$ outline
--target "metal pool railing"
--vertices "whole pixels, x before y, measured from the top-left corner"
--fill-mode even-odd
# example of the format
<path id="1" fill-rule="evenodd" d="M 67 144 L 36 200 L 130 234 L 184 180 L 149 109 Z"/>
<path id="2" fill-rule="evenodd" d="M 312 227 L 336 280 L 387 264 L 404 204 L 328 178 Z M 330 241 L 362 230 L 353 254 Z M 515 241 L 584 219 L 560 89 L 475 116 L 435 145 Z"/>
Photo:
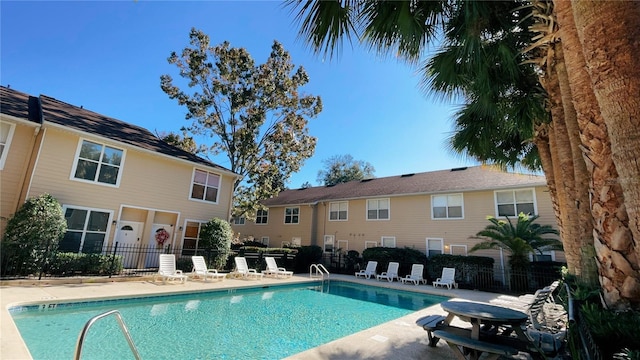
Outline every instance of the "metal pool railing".
<path id="1" fill-rule="evenodd" d="M 140 360 L 141 358 L 139 353 L 121 316 L 118 310 L 112 310 L 105 313 L 95 316 L 88 321 L 85 325 L 78 338 L 74 355 L 74 360 L 80 360 L 81 358 L 82 349 L 86 335 L 90 327 L 96 322 L 101 319 L 111 315 L 115 316 L 122 331 L 133 354 L 136 360 Z"/>

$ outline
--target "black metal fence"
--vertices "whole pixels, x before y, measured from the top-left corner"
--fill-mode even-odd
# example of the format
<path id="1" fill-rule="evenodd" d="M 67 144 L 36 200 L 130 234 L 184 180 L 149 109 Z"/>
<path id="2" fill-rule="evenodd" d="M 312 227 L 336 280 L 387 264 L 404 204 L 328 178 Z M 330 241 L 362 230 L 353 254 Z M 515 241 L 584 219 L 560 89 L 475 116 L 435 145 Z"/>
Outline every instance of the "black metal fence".
<path id="1" fill-rule="evenodd" d="M 210 249 L 182 248 L 167 246 L 159 246 L 154 243 L 145 245 L 115 243 L 104 248 L 97 248 L 89 253 L 58 253 L 48 260 L 38 272 L 46 276 L 91 276 L 138 275 L 158 271 L 159 254 L 175 254 L 177 268 L 186 271 L 192 271 L 191 255 L 203 255 L 210 265 L 217 254 Z M 548 267 L 533 267 L 530 271 L 519 273 L 497 266 L 492 267 L 462 266 L 457 265 L 456 270 L 456 280 L 460 288 L 509 293 L 519 293 L 532 292 L 560 278 L 559 270 Z M 259 271 L 265 268 L 264 256 L 275 257 L 279 266 L 300 271 L 306 268 L 295 263 L 295 252 L 270 252 L 266 253 L 247 250 L 239 250 L 230 257 L 222 270 L 231 270 L 235 267 L 233 257 L 237 254 L 246 258 L 249 266 Z M 321 261 L 332 273 L 353 274 L 363 266 L 361 258 L 351 258 L 341 253 L 324 253 Z M 429 283 L 441 275 L 441 269 L 425 267 L 424 277 Z M 412 263 L 400 263 L 399 273 L 401 277 L 410 273 Z M 386 271 L 387 264 L 378 264 L 378 272 Z"/>
<path id="2" fill-rule="evenodd" d="M 561 278 L 560 263 L 532 263 L 530 269 L 526 271 L 513 271 L 507 267 L 496 265 L 492 267 L 484 267 L 472 265 L 466 265 L 456 266 L 456 281 L 460 288 L 495 292 L 519 294 L 536 292 L 535 290 L 542 288 Z M 323 253 L 323 263 L 332 273 L 353 274 L 366 266 L 361 259 L 355 260 L 342 253 Z M 429 284 L 441 275 L 441 268 L 431 268 L 426 261 L 423 275 Z M 399 276 L 403 277 L 409 274 L 413 264 L 400 262 L 399 271 Z M 387 264 L 378 263 L 378 273 L 386 271 Z"/>

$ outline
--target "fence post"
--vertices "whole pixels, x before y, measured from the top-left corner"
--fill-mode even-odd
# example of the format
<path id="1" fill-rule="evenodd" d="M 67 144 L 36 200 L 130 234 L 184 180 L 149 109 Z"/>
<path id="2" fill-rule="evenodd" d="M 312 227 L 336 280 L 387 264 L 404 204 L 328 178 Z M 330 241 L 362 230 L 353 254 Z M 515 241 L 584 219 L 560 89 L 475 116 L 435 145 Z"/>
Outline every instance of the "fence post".
<path id="1" fill-rule="evenodd" d="M 109 274 L 109 279 L 110 277 L 111 279 L 114 268 L 114 265 L 116 253 L 117 252 L 118 242 L 116 241 L 114 245 L 114 246 L 111 263 Z M 123 258 L 124 260 L 124 257 Z"/>

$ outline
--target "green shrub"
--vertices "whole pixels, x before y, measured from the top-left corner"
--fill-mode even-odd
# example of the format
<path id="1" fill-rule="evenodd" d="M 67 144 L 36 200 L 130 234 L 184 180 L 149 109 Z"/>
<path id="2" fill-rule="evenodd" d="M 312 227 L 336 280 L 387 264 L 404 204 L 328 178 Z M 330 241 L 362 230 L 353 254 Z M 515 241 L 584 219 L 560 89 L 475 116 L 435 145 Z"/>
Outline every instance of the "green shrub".
<path id="1" fill-rule="evenodd" d="M 49 274 L 56 276 L 72 276 L 76 274 L 87 275 L 110 275 L 120 273 L 123 267 L 123 257 L 119 255 L 85 254 L 71 253 L 56 253 L 52 260 L 49 270 Z"/>
<path id="2" fill-rule="evenodd" d="M 231 249 L 236 250 L 240 249 L 244 247 L 248 247 L 265 248 L 268 246 L 258 241 L 246 241 L 242 243 L 236 243 L 232 244 Z"/>
<path id="3" fill-rule="evenodd" d="M 442 275 L 442 270 L 444 267 L 455 268 L 456 272 L 455 278 L 457 283 L 463 288 L 485 289 L 491 287 L 492 283 L 484 283 L 493 281 L 493 273 L 494 259 L 489 257 L 475 256 L 468 256 L 444 254 L 440 254 L 429 257 L 427 265 L 427 274 L 430 281 L 434 280 Z"/>
<path id="4" fill-rule="evenodd" d="M 320 246 L 314 245 L 309 246 L 302 246 L 296 249 L 298 250 L 295 260 L 294 270 L 296 273 L 307 272 L 312 264 L 320 263 L 322 259 L 323 250 Z"/>
<path id="5" fill-rule="evenodd" d="M 413 264 L 424 264 L 427 262 L 427 258 L 425 254 L 418 250 L 407 248 L 398 248 L 376 247 L 368 248 L 363 251 L 363 257 L 364 263 L 371 261 L 378 261 L 378 272 L 386 271 L 389 262 L 399 262 L 399 275 L 403 276 L 410 273 Z"/>
<path id="6" fill-rule="evenodd" d="M 637 336 L 640 331 L 640 311 L 627 311 L 621 312 L 604 309 L 598 304 L 594 303 L 588 303 L 581 306 L 581 312 L 588 325 L 588 327 L 600 349 L 604 358 L 612 358 L 614 353 L 622 352 L 633 353 L 637 354 L 640 350 L 640 338 Z"/>
<path id="7" fill-rule="evenodd" d="M 193 262 L 191 258 L 192 257 L 177 257 L 176 262 L 176 269 L 181 270 L 184 272 L 191 272 L 193 269 Z M 206 255 L 205 258 L 206 260 Z"/>
<path id="8" fill-rule="evenodd" d="M 66 231 L 67 226 L 63 211 L 58 201 L 49 194 L 45 194 L 28 199 L 9 220 L 1 244 L 2 260 L 1 275 L 28 275 L 43 271 L 50 263 L 51 259 Z"/>
<path id="9" fill-rule="evenodd" d="M 202 226 L 200 234 L 199 246 L 200 246 L 207 251 L 210 252 L 209 261 L 209 265 L 215 268 L 222 268 L 226 263 L 227 259 L 231 252 L 231 244 L 233 236 L 233 232 L 229 223 L 229 222 L 218 218 L 214 218 Z"/>

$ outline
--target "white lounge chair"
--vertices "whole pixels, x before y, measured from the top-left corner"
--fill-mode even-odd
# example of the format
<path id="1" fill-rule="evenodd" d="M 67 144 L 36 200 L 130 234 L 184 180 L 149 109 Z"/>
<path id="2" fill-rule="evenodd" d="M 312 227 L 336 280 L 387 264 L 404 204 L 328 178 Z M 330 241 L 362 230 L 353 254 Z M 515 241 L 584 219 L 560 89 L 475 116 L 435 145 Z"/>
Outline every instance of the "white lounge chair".
<path id="1" fill-rule="evenodd" d="M 490 300 L 490 303 L 515 308 L 519 310 L 526 311 L 537 297 L 538 291 L 534 294 L 526 294 L 519 296 L 501 295 L 494 299 Z M 543 289 L 543 290 L 548 289 L 550 291 L 546 300 L 547 304 L 555 305 L 555 301 L 552 293 L 556 290 L 559 285 L 560 281 L 554 281 L 553 283 Z"/>
<path id="2" fill-rule="evenodd" d="M 357 277 L 363 276 L 367 279 L 371 279 L 371 276 L 376 276 L 377 262 L 378 261 L 369 261 L 367 264 L 366 269 L 360 271 L 355 273 L 356 278 Z"/>
<path id="3" fill-rule="evenodd" d="M 425 283 L 426 285 L 426 279 L 423 278 L 423 274 L 424 266 L 423 264 L 413 264 L 412 267 L 411 274 L 407 275 L 403 278 L 400 279 L 403 284 L 406 284 L 407 282 L 411 282 L 415 285 L 419 285 L 421 283 Z"/>
<path id="4" fill-rule="evenodd" d="M 379 281 L 383 279 L 385 279 L 391 282 L 395 279 L 399 280 L 398 273 L 399 263 L 397 262 L 389 262 L 387 271 L 383 272 L 375 277 Z"/>
<path id="5" fill-rule="evenodd" d="M 447 267 L 443 268 L 441 277 L 432 282 L 433 287 L 442 286 L 442 287 L 447 286 L 448 289 L 451 289 L 453 287 L 457 288 L 459 286 L 458 285 L 455 281 L 455 268 L 445 268 Z"/>
<path id="6" fill-rule="evenodd" d="M 159 254 L 159 268 L 158 273 L 154 275 L 154 283 L 157 277 L 161 277 L 164 284 L 168 280 L 178 280 L 183 283 L 186 283 L 188 277 L 183 274 L 182 270 L 177 270 L 176 268 L 175 255 L 171 254 Z"/>
<path id="7" fill-rule="evenodd" d="M 208 269 L 205 260 L 203 256 L 192 256 L 192 260 L 193 266 L 192 274 L 195 276 L 202 277 L 206 282 L 209 277 L 213 280 L 222 280 L 227 276 L 224 274 L 218 273 L 216 269 Z"/>
<path id="8" fill-rule="evenodd" d="M 282 277 L 283 278 L 290 277 L 293 275 L 293 271 L 288 271 L 283 267 L 278 267 L 275 258 L 271 257 L 264 257 L 267 265 L 267 269 L 261 272 L 266 276 L 272 276 L 278 278 Z"/>
<path id="9" fill-rule="evenodd" d="M 247 264 L 245 257 L 235 257 L 236 270 L 235 273 L 239 275 L 244 279 L 262 279 L 263 275 L 262 273 L 258 273 L 255 269 L 250 269 Z"/>

